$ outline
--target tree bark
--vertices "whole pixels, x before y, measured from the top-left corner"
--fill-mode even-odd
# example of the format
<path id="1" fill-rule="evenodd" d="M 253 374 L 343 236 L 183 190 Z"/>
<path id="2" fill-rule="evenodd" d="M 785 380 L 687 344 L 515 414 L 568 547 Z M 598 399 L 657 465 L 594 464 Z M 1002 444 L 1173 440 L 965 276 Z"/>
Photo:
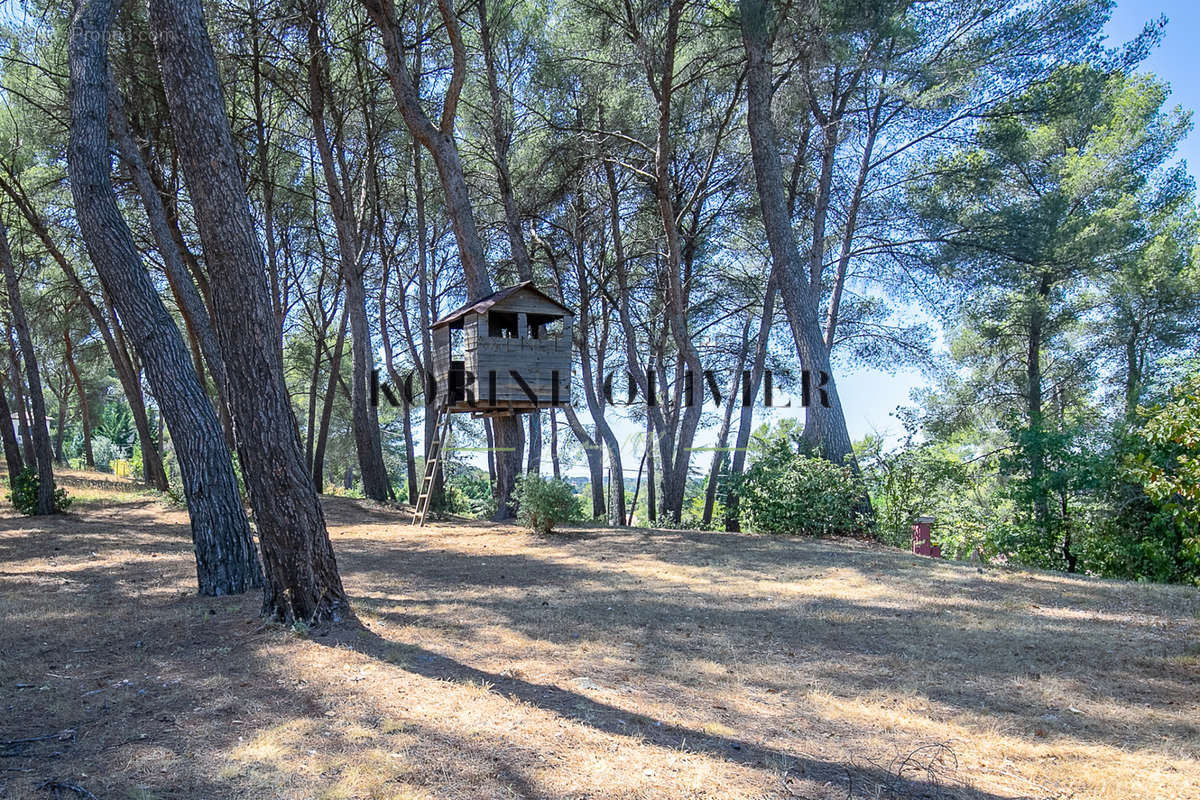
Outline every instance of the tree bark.
<path id="1" fill-rule="evenodd" d="M 52 447 L 47 426 L 47 419 L 41 378 L 33 342 L 20 294 L 19 282 L 12 260 L 8 242 L 7 229 L 0 222 L 0 269 L 4 274 L 14 329 L 17 335 L 25 367 L 31 410 L 30 431 L 33 447 L 33 460 L 36 464 L 39 481 L 36 509 L 38 515 L 52 514 L 55 510 L 53 501 L 55 490 Z"/>
<path id="2" fill-rule="evenodd" d="M 496 489 L 495 496 L 497 508 L 492 521 L 502 521 L 515 518 L 517 509 L 514 493 L 516 481 L 522 470 L 524 444 L 524 430 L 517 415 L 492 418 L 495 443 Z"/>
<path id="3" fill-rule="evenodd" d="M 18 429 L 20 436 L 24 462 L 32 466 L 36 465 L 36 460 L 29 421 L 27 400 L 23 386 L 24 382 L 23 375 L 19 362 L 18 349 L 14 340 L 13 331 L 11 323 L 7 330 L 7 335 L 10 379 L 13 385 Z"/>
<path id="4" fill-rule="evenodd" d="M 206 28 L 201 0 L 149 0 L 149 20 L 184 177 L 189 188 L 208 268 L 216 327 L 224 355 L 241 464 L 259 532 L 266 577 L 264 612 L 278 619 L 317 622 L 339 619 L 350 613 L 319 500 L 305 467 L 303 450 L 284 375 L 279 331 L 266 279 L 266 269 L 231 136 L 213 51 Z"/>
<path id="5" fill-rule="evenodd" d="M 91 469 L 95 468 L 94 455 L 92 445 L 92 430 L 89 405 L 86 390 L 76 363 L 73 357 L 73 344 L 68 330 L 64 330 L 64 337 L 65 359 L 77 392 L 79 399 L 85 461 L 86 466 Z"/>
<path id="6" fill-rule="evenodd" d="M 9 480 L 10 490 L 14 484 L 17 476 L 24 467 L 24 465 L 16 435 L 13 428 L 12 413 L 8 401 L 4 381 L 0 378 L 0 441 L 2 439 Z"/>
<path id="7" fill-rule="evenodd" d="M 742 36 L 747 58 L 747 122 L 762 216 L 781 297 L 802 366 L 814 374 L 828 376 L 825 386 L 829 407 L 814 401 L 805 410 L 804 437 L 825 459 L 842 464 L 853 452 L 816 308 L 820 295 L 820 286 L 811 284 L 802 261 L 786 203 L 778 143 L 771 114 L 773 92 L 768 25 L 767 0 L 740 0 Z"/>
<path id="8" fill-rule="evenodd" d="M 330 372 L 324 397 L 312 462 L 312 483 L 317 494 L 323 493 L 325 482 L 324 475 L 325 457 L 337 387 L 340 374 L 349 315 L 349 307 L 344 305 L 334 349 L 329 366 Z"/>
<path id="9" fill-rule="evenodd" d="M 325 52 L 320 37 L 320 24 L 317 6 L 310 3 L 307 35 L 309 50 L 309 110 L 338 240 L 341 272 L 346 288 L 346 301 L 351 327 L 352 378 L 351 391 L 352 427 L 365 497 L 382 502 L 393 497 L 383 457 L 378 426 L 373 423 L 367 399 L 372 374 L 371 338 L 367 315 L 364 279 L 359 250 L 362 244 L 347 186 L 343 186 L 335 168 L 333 146 L 341 147 L 340 136 L 331 143 L 325 124 L 325 83 L 329 74 L 324 62 Z"/>
<path id="10" fill-rule="evenodd" d="M 262 573 L 218 416 L 192 368 L 186 345 L 143 265 L 132 236 L 118 208 L 110 177 L 107 42 L 115 8 L 111 0 L 88 0 L 79 6 L 72 24 L 69 53 L 71 122 L 68 152 L 70 182 L 80 228 L 89 256 L 126 324 L 136 350 L 145 368 L 162 416 L 171 431 L 191 519 L 200 593 L 208 596 L 240 593 L 262 585 Z"/>

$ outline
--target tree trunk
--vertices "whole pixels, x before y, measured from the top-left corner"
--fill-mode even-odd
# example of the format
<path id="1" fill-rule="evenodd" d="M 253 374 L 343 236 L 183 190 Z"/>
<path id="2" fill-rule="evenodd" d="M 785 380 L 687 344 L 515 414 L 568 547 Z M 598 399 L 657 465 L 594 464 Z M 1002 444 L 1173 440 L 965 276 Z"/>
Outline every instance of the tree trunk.
<path id="1" fill-rule="evenodd" d="M 343 308 L 334 350 L 329 365 L 330 372 L 323 404 L 312 463 L 312 482 L 316 492 L 322 494 L 325 483 L 324 474 L 325 456 L 337 386 L 340 372 L 349 317 L 348 306 Z"/>
<path id="2" fill-rule="evenodd" d="M 647 482 L 647 511 L 648 523 L 652 526 L 657 524 L 658 518 L 656 494 L 656 478 L 654 454 L 655 441 L 653 424 L 648 421 L 646 446 Z"/>
<path id="3" fill-rule="evenodd" d="M 267 272 L 269 278 L 271 307 L 276 319 L 280 339 L 284 322 L 284 303 L 281 288 L 274 225 L 274 186 L 269 165 L 270 147 L 263 100 L 262 51 L 262 33 L 266 27 L 260 23 L 259 12 L 260 6 L 257 0 L 250 5 L 249 37 L 251 46 L 252 84 L 255 142 L 255 167 L 262 192 L 263 210 L 263 230 L 266 246 Z"/>
<path id="4" fill-rule="evenodd" d="M 593 518 L 598 518 L 605 508 L 603 462 L 602 449 L 588 433 L 580 421 L 572 406 L 568 404 L 564 408 L 571 429 L 584 450 L 586 459 L 588 463 L 592 511 Z"/>
<path id="5" fill-rule="evenodd" d="M 766 0 L 741 0 L 742 35 L 747 58 L 747 119 L 752 155 L 763 221 L 783 304 L 802 366 L 818 377 L 828 376 L 824 386 L 829 406 L 815 400 L 805 410 L 804 438 L 826 459 L 840 464 L 854 455 L 816 309 L 821 287 L 811 285 L 801 258 L 786 202 L 778 144 L 771 115 L 773 93 Z"/>
<path id="6" fill-rule="evenodd" d="M 368 403 L 369 383 L 372 379 L 371 338 L 366 309 L 366 297 L 363 273 L 359 255 L 361 241 L 347 187 L 343 186 L 335 170 L 333 146 L 341 147 L 340 137 L 331 143 L 325 124 L 325 83 L 328 74 L 324 62 L 325 53 L 320 37 L 318 10 L 315 5 L 310 5 L 308 30 L 309 60 L 309 108 L 324 179 L 329 196 L 339 247 L 341 275 L 346 287 L 346 302 L 350 317 L 352 366 L 351 403 L 353 432 L 365 497 L 382 502 L 393 497 L 383 457 L 378 426 L 373 422 Z"/>
<path id="7" fill-rule="evenodd" d="M 752 363 L 749 387 L 743 386 L 739 422 L 728 480 L 743 475 L 753 419 L 754 406 L 764 370 L 770 331 L 774 318 L 774 308 L 776 292 L 776 282 L 772 268 L 767 284 L 763 302 L 756 345 Z M 737 493 L 732 493 L 727 498 L 725 512 L 725 530 L 731 532 L 740 531 L 740 525 Z"/>
<path id="8" fill-rule="evenodd" d="M 636 513 L 636 509 L 640 493 L 641 485 L 646 463 L 647 451 L 643 450 L 643 455 L 639 463 L 639 467 L 635 481 L 635 487 L 629 511 L 629 515 L 627 524 L 632 525 L 634 521 L 634 517 Z"/>
<path id="9" fill-rule="evenodd" d="M 13 385 L 18 429 L 20 436 L 24 462 L 32 466 L 36 465 L 36 460 L 29 421 L 27 402 L 23 386 L 24 382 L 18 359 L 18 350 L 13 337 L 13 331 L 10 324 L 7 334 L 8 343 L 10 379 Z"/>
<path id="10" fill-rule="evenodd" d="M 41 379 L 33 342 L 20 295 L 20 287 L 8 244 L 7 229 L 0 222 L 0 269 L 4 274 L 13 324 L 22 353 L 28 385 L 31 410 L 30 430 L 33 446 L 33 460 L 36 464 L 39 481 L 36 511 L 38 515 L 53 514 L 55 486 L 53 471 L 53 453 L 47 425 L 47 418 Z"/>
<path id="11" fill-rule="evenodd" d="M 72 24 L 69 53 L 71 122 L 68 155 L 71 188 L 80 227 L 90 257 L 126 323 L 138 355 L 143 362 L 162 417 L 170 427 L 191 519 L 200 593 L 206 595 L 237 594 L 262 585 L 262 575 L 229 453 L 216 412 L 191 366 L 188 349 L 142 263 L 131 233 L 120 213 L 110 179 L 107 48 L 109 30 L 115 10 L 111 0 L 90 0 L 80 5 Z"/>
<path id="12" fill-rule="evenodd" d="M 1040 356 L 1045 322 L 1045 302 L 1049 296 L 1051 285 L 1050 274 L 1044 272 L 1041 277 L 1030 313 L 1029 336 L 1027 346 L 1026 395 L 1029 432 L 1028 456 L 1034 520 L 1036 529 L 1047 538 L 1051 535 L 1049 517 L 1049 501 L 1045 483 L 1046 458 L 1045 449 L 1045 423 L 1043 409 L 1043 394 Z"/>
<path id="13" fill-rule="evenodd" d="M 320 503 L 305 466 L 303 450 L 284 375 L 279 330 L 266 279 L 266 271 L 228 123 L 212 47 L 205 25 L 201 0 L 149 0 L 149 20 L 182 168 L 191 196 L 209 274 L 216 326 L 226 367 L 241 464 L 259 532 L 265 573 L 264 612 L 278 619 L 316 622 L 341 619 L 349 610 Z"/>
<path id="14" fill-rule="evenodd" d="M 747 355 L 751 317 L 747 315 L 742 334 L 741 342 L 732 379 L 729 386 L 729 392 L 717 438 L 717 444 L 710 470 L 702 519 L 703 526 L 707 527 L 712 519 L 715 503 L 717 489 L 723 467 L 727 459 L 727 446 L 733 411 L 740 399 L 738 390 Z"/>
<path id="15" fill-rule="evenodd" d="M 17 476 L 24 467 L 19 445 L 13 427 L 11 410 L 8 402 L 3 380 L 0 380 L 0 441 L 2 439 L 9 480 L 10 490 L 14 484 Z"/>
<path id="16" fill-rule="evenodd" d="M 95 469 L 95 464 L 92 443 L 92 430 L 89 405 L 86 390 L 73 355 L 73 344 L 68 330 L 64 330 L 65 359 L 77 392 L 79 399 L 85 461 L 86 466 L 90 469 Z"/>
<path id="17" fill-rule="evenodd" d="M 383 228 L 381 220 L 377 226 L 381 242 L 381 258 L 383 270 L 380 293 L 379 314 L 380 333 L 386 371 L 388 379 L 399 395 L 401 406 L 401 420 L 404 445 L 407 496 L 409 505 L 415 505 L 418 498 L 418 491 L 412 421 L 412 405 L 409 401 L 408 393 L 402 387 L 403 379 L 396 369 L 388 316 L 388 294 L 391 272 L 391 263 L 382 244 L 383 236 Z M 402 284 L 399 299 L 401 314 L 407 316 L 407 311 Z M 418 355 L 410 337 L 410 351 L 415 361 Z"/>
<path id="18" fill-rule="evenodd" d="M 683 263 L 675 205 L 672 194 L 670 125 L 675 73 L 675 52 L 684 0 L 673 0 L 668 9 L 667 29 L 663 48 L 664 60 L 658 89 L 659 115 L 655 154 L 655 194 L 667 244 L 667 319 L 683 364 L 683 373 L 690 371 L 697 381 L 702 380 L 703 368 L 691 339 L 686 316 L 687 301 L 680 273 Z M 702 405 L 689 397 L 684 400 L 681 424 L 670 470 L 664 470 L 664 513 L 674 521 L 679 521 L 685 497 L 692 445 L 700 420 Z"/>
<path id="19" fill-rule="evenodd" d="M 164 272 L 182 317 L 195 345 L 200 351 L 216 386 L 218 409 L 222 417 L 227 418 L 228 401 L 224 361 L 207 307 L 189 272 L 179 246 L 173 237 L 161 197 L 132 134 L 120 95 L 112 85 L 109 92 L 109 120 L 114 139 L 142 202 L 155 244 L 163 260 Z M 232 429 L 223 422 L 222 426 L 228 448 L 233 446 Z M 196 363 L 196 374 L 203 388 L 203 364 Z"/>
<path id="20" fill-rule="evenodd" d="M 493 417 L 493 429 L 495 441 L 496 488 L 494 493 L 496 502 L 496 511 L 492 518 L 493 521 L 503 521 L 515 518 L 517 509 L 515 494 L 516 479 L 522 469 L 524 442 L 524 430 L 518 415 Z"/>
<path id="21" fill-rule="evenodd" d="M 561 465 L 558 444 L 558 428 L 555 409 L 551 408 L 549 413 L 550 431 L 550 448 L 552 468 L 552 474 L 555 479 L 561 479 Z"/>
<path id="22" fill-rule="evenodd" d="M 68 405 L 68 392 L 63 385 L 61 396 L 57 395 L 58 404 L 55 433 L 53 443 L 54 461 L 60 465 L 66 465 L 66 460 L 63 448 L 63 443 Z"/>

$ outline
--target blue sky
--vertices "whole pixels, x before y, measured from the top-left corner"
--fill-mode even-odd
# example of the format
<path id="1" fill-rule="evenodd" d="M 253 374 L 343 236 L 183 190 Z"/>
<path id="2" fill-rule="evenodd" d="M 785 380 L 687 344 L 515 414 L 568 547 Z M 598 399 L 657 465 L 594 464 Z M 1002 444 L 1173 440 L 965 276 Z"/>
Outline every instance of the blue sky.
<path id="1" fill-rule="evenodd" d="M 1133 38 L 1147 22 L 1164 15 L 1169 19 L 1163 40 L 1143 64 L 1140 71 L 1153 73 L 1170 84 L 1172 91 L 1169 102 L 1190 110 L 1200 108 L 1200 6 L 1195 0 L 1168 0 L 1164 2 L 1124 2 L 1117 6 L 1106 28 L 1109 46 L 1117 46 Z M 838 384 L 851 436 L 855 440 L 875 431 L 893 437 L 903 435 L 903 429 L 890 413 L 898 406 L 909 404 L 909 394 L 912 389 L 925 383 L 924 376 L 914 371 L 900 372 L 894 375 L 879 370 L 859 369 L 839 374 Z M 1197 176 L 1200 165 L 1200 133 L 1193 131 L 1180 147 L 1180 157 L 1185 160 L 1193 177 Z"/>

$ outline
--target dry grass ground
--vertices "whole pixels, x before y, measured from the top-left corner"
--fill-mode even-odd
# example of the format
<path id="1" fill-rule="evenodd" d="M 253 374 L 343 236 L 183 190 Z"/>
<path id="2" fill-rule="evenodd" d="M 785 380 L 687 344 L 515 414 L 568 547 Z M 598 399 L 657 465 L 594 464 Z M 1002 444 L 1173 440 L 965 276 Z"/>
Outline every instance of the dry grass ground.
<path id="1" fill-rule="evenodd" d="M 1200 798 L 1200 596 L 1194 589 L 1129 584 L 937 562 L 863 544 L 685 532 L 587 529 L 548 539 L 482 523 L 409 528 L 405 514 L 332 499 L 327 508 L 340 567 L 363 625 L 330 631 L 292 630 L 260 623 L 257 597 L 197 598 L 186 515 L 124 485 L 79 476 L 70 480 L 77 505 L 54 519 L 0 519 L 0 797 L 47 798 L 82 796 L 67 784 L 103 798 L 898 798 Z"/>

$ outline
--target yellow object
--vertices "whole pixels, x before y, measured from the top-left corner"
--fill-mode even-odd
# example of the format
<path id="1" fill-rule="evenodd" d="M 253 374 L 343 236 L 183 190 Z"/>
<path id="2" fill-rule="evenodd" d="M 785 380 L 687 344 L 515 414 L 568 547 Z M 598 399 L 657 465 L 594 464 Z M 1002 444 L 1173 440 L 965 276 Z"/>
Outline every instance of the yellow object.
<path id="1" fill-rule="evenodd" d="M 114 460 L 110 461 L 110 469 L 116 477 L 127 478 L 131 477 L 131 465 L 129 460 L 122 459 L 120 460 Z"/>

